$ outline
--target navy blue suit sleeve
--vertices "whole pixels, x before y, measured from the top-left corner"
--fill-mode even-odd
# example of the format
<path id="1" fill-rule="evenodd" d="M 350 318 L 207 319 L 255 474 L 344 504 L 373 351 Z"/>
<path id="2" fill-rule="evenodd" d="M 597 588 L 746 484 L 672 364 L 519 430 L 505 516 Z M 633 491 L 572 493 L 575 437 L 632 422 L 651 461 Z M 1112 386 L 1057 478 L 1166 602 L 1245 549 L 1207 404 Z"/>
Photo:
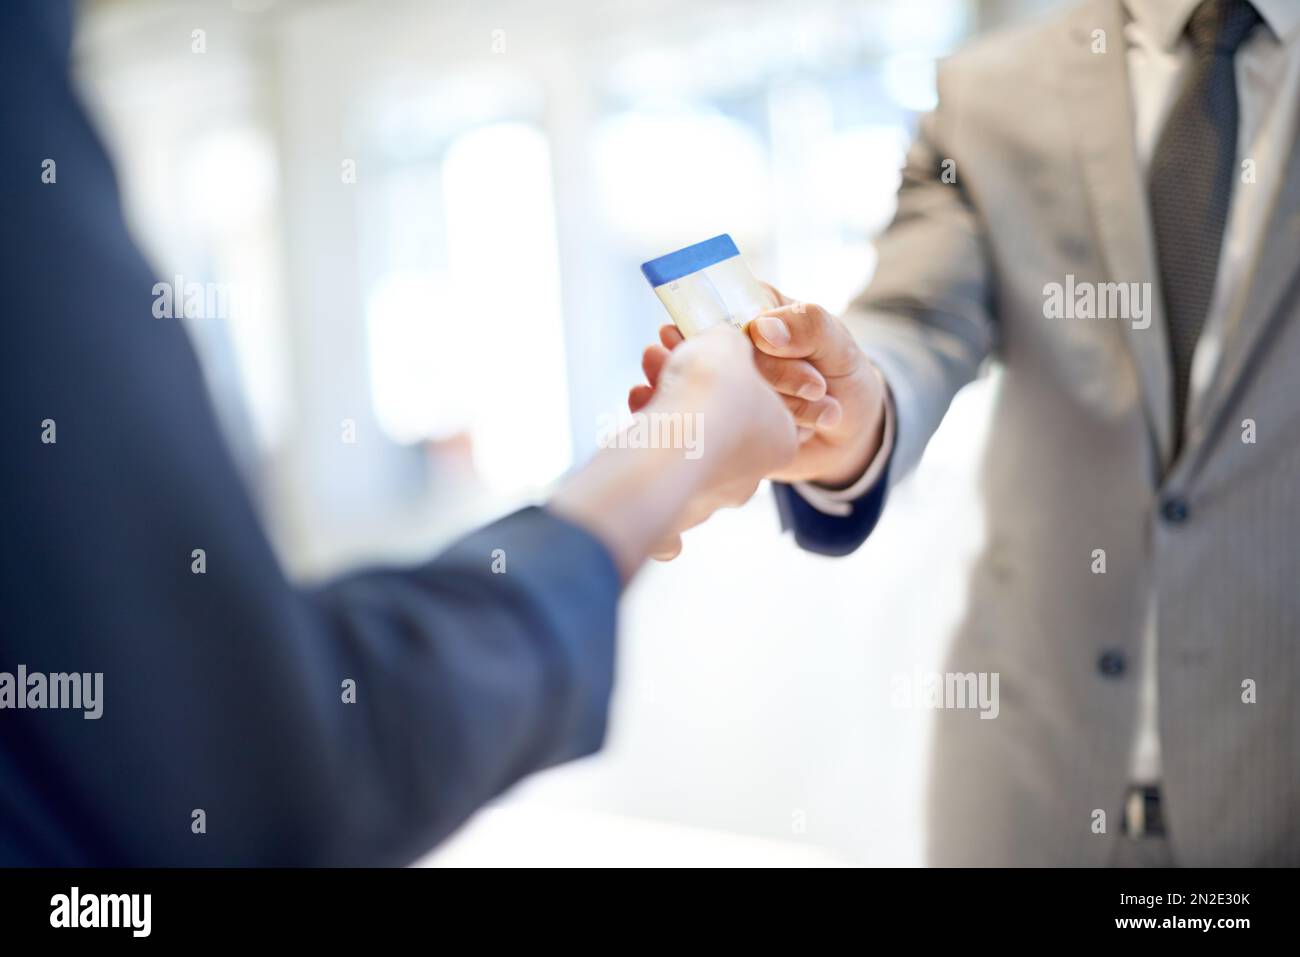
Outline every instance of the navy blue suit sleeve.
<path id="1" fill-rule="evenodd" d="M 527 509 L 475 533 L 421 567 L 366 571 L 316 589 L 295 588 L 283 575 L 219 434 L 182 321 L 152 316 L 154 273 L 126 234 L 111 169 L 67 82 L 68 17 L 65 4 L 13 0 L 0 6 L 0 91 L 6 107 L 0 130 L 0 303 L 4 303 L 0 350 L 0 672 L 102 673 L 102 716 L 89 721 L 76 710 L 0 710 L 0 865 L 405 864 L 434 845 L 478 807 L 528 772 L 590 752 L 601 744 L 611 683 L 619 576 L 605 548 L 584 531 L 543 510 Z M 194 549 L 204 549 L 206 572 L 193 571 Z M 57 163 L 53 181 L 41 179 L 45 158 Z"/>
<path id="2" fill-rule="evenodd" d="M 889 474 L 893 452 L 886 463 L 877 482 L 850 504 L 850 513 L 844 517 L 825 514 L 809 503 L 790 485 L 774 483 L 774 491 L 783 529 L 792 531 L 798 545 L 805 550 L 826 556 L 839 557 L 852 553 L 867 539 L 875 527 L 884 508 L 889 486 Z"/>

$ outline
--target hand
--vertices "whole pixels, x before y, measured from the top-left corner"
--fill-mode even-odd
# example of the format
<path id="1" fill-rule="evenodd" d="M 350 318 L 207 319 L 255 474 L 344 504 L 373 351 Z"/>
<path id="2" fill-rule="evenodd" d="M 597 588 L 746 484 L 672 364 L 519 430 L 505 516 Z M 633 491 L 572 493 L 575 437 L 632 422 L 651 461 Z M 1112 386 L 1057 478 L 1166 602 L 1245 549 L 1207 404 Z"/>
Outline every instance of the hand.
<path id="1" fill-rule="evenodd" d="M 654 393 L 632 411 L 650 416 L 694 415 L 700 440 L 701 483 L 669 535 L 656 546 L 652 556 L 666 561 L 681 551 L 680 532 L 704 521 L 718 508 L 739 506 L 750 499 L 763 477 L 788 465 L 797 450 L 797 432 L 793 418 L 758 373 L 755 353 L 742 335 L 727 327 L 699 334 L 670 352 L 666 349 L 656 356 Z"/>
<path id="2" fill-rule="evenodd" d="M 769 286 L 779 305 L 755 318 L 748 327 L 760 373 L 781 396 L 799 426 L 800 448 L 792 461 L 768 476 L 779 481 L 813 481 L 832 487 L 845 487 L 858 479 L 880 449 L 884 424 L 885 390 L 883 379 L 858 347 L 840 320 L 819 306 L 792 302 Z M 629 406 L 635 411 L 650 401 L 667 357 L 684 343 L 676 328 L 668 324 L 660 330 L 661 344 L 648 347 L 642 361 L 648 384 L 633 387 L 629 395 Z"/>
<path id="3" fill-rule="evenodd" d="M 796 424 L 778 395 L 770 389 L 755 365 L 755 352 L 745 336 L 728 327 L 698 335 L 671 353 L 665 348 L 654 370 L 657 389 L 633 410 L 645 416 L 630 428 L 621 441 L 601 450 L 590 463 L 563 483 L 547 505 L 552 511 L 582 526 L 605 543 L 625 581 L 646 557 L 672 558 L 681 550 L 680 532 L 704 520 L 717 508 L 739 505 L 750 498 L 763 476 L 787 465 L 797 449 Z M 656 438 L 656 442 L 637 442 L 639 425 L 642 436 Z"/>

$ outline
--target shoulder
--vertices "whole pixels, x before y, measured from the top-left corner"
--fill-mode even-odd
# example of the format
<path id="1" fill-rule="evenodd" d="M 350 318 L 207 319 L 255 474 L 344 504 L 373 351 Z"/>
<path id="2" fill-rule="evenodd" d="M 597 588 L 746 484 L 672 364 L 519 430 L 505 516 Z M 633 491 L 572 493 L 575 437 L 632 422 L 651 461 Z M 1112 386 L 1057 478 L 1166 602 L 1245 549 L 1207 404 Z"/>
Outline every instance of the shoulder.
<path id="1" fill-rule="evenodd" d="M 981 34 L 940 62 L 940 81 L 966 88 L 981 81 L 1013 81 L 1019 84 L 1031 84 L 1048 78 L 1064 64 L 1064 55 L 1077 46 L 1088 41 L 1093 31 L 1121 28 L 1124 20 L 1121 0 L 1085 0 L 1041 16 L 1034 17 Z"/>

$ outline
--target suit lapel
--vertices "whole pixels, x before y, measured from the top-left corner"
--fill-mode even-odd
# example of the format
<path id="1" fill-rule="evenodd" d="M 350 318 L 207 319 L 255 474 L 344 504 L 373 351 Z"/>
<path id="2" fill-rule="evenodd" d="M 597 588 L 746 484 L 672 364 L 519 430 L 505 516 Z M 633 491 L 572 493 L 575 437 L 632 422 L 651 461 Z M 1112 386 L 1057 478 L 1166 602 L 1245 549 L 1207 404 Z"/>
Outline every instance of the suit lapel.
<path id="1" fill-rule="evenodd" d="M 1098 0 L 1076 9 L 1068 28 L 1068 59 L 1064 79 L 1072 129 L 1108 280 L 1151 284 L 1151 323 L 1143 330 L 1126 321 L 1120 323 L 1137 367 L 1139 383 L 1161 474 L 1168 468 L 1172 452 L 1171 377 L 1167 337 L 1145 186 L 1141 181 L 1134 136 L 1134 124 L 1123 34 L 1124 16 L 1119 0 Z M 1092 52 L 1096 30 L 1105 31 L 1105 53 Z"/>
<path id="2" fill-rule="evenodd" d="M 1223 333 L 1223 351 L 1203 400 L 1193 411 L 1201 435 L 1208 436 L 1225 407 L 1249 360 L 1262 344 L 1266 332 L 1282 312 L 1283 297 L 1288 289 L 1293 287 L 1300 271 L 1300 190 L 1291 187 L 1300 181 L 1300 119 L 1297 119 L 1283 179 L 1265 232 L 1261 239 L 1242 308 L 1232 310 Z"/>

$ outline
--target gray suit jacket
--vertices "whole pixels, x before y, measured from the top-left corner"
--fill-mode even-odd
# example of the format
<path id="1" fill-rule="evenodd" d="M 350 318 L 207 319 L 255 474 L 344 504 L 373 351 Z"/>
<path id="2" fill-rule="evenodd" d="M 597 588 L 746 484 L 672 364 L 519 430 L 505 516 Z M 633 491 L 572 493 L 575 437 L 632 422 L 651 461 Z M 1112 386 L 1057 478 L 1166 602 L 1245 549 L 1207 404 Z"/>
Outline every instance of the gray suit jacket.
<path id="1" fill-rule="evenodd" d="M 1119 0 L 1092 0 L 1054 19 L 983 39 L 942 65 L 939 108 L 925 119 L 907 162 L 897 218 L 880 242 L 877 277 L 848 313 L 856 336 L 890 382 L 899 426 L 891 482 L 910 471 L 957 391 L 993 356 L 1004 368 L 982 478 L 987 534 L 946 670 L 1000 673 L 1000 716 L 980 721 L 977 711 L 939 711 L 930 804 L 931 859 L 942 864 L 1105 864 L 1117 839 L 1137 715 L 1139 654 L 1149 596 L 1154 594 L 1159 620 L 1158 682 L 1165 807 L 1174 855 L 1184 865 L 1300 864 L 1300 449 L 1300 151 L 1292 149 L 1281 198 L 1271 217 L 1244 309 L 1231 320 L 1216 380 L 1192 416 L 1186 448 L 1175 458 L 1167 342 L 1145 193 L 1136 159 Z M 1081 282 L 1149 282 L 1157 297 L 1149 328 L 1118 320 L 1045 318 L 1044 287 L 1070 274 Z M 1090 35 L 1105 28 L 1111 52 L 1091 53 Z M 1258 442 L 1243 443 L 1242 421 L 1257 424 Z M 1095 549 L 1106 550 L 1106 573 L 1092 572 Z M 1096 810 L 1106 811 L 1106 834 L 1093 833 Z M 944 160 L 955 161 L 956 183 L 943 182 Z M 1247 679 L 1257 685 L 1256 703 L 1242 701 Z"/>

